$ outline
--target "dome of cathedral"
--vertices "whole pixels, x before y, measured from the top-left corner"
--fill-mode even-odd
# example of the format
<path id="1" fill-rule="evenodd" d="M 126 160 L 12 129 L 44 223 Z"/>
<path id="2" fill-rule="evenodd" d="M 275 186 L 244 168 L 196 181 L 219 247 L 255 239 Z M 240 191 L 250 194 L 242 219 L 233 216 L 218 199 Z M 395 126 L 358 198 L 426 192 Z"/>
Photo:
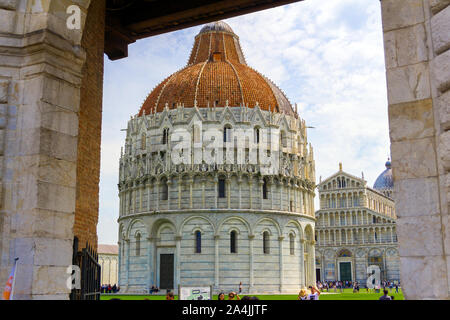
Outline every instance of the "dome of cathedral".
<path id="1" fill-rule="evenodd" d="M 173 109 L 180 104 L 186 107 L 213 107 L 238 106 L 245 105 L 252 108 L 258 105 L 263 110 L 288 114 L 296 116 L 290 103 L 283 92 L 269 79 L 247 65 L 237 36 L 227 23 L 220 21 L 205 25 L 196 37 L 188 62 L 187 66 L 169 76 L 158 85 L 148 96 L 140 110 L 139 115 L 160 112 L 166 107 Z"/>
<path id="2" fill-rule="evenodd" d="M 382 192 L 386 190 L 392 190 L 394 185 L 393 183 L 393 179 L 391 166 L 391 162 L 388 160 L 385 164 L 386 169 L 379 175 L 375 182 L 373 186 L 373 188 Z"/>
<path id="3" fill-rule="evenodd" d="M 229 32 L 234 34 L 234 32 L 228 24 L 222 21 L 218 21 L 211 23 L 207 24 L 200 30 L 199 34 L 211 31 L 216 31 Z"/>

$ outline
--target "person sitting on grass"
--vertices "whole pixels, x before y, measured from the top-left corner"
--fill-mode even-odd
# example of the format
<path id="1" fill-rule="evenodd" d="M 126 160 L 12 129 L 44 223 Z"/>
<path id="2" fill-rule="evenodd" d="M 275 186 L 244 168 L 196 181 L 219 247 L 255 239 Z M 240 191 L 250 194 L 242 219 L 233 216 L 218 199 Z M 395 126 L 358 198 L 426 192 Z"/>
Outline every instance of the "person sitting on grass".
<path id="1" fill-rule="evenodd" d="M 299 291 L 298 300 L 308 300 L 308 295 L 306 291 L 307 290 L 303 288 Z"/>
<path id="2" fill-rule="evenodd" d="M 384 289 L 383 291 L 384 295 L 379 298 L 379 300 L 392 300 L 392 299 L 388 294 L 388 290 Z"/>
<path id="3" fill-rule="evenodd" d="M 241 300 L 240 299 L 239 295 L 234 292 L 230 292 L 228 295 L 228 300 L 234 300 L 235 297 L 237 300 Z"/>
<path id="4" fill-rule="evenodd" d="M 174 300 L 174 296 L 173 292 L 168 290 L 167 294 L 166 295 L 166 300 Z"/>
<path id="5" fill-rule="evenodd" d="M 222 292 L 221 291 L 218 295 L 218 300 L 222 300 L 221 301 L 225 300 L 225 294 Z"/>

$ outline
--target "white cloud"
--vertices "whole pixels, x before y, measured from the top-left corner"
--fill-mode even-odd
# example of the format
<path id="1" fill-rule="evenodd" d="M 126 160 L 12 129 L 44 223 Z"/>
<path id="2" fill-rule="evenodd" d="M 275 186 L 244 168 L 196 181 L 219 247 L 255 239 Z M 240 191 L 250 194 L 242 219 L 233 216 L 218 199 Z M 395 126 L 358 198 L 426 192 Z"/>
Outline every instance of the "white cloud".
<path id="1" fill-rule="evenodd" d="M 384 167 L 384 162 L 389 154 L 388 120 L 380 3 L 372 0 L 310 0 L 226 20 L 239 37 L 248 64 L 273 80 L 287 95 L 291 102 L 299 103 L 300 115 L 313 129 L 309 129 L 308 138 L 314 148 L 317 180 L 327 177 L 338 170 L 338 162 L 343 162 L 344 171 L 360 176 L 363 170 L 370 186 Z M 118 159 L 125 134 L 119 130 L 125 128 L 130 115 L 137 113 L 147 94 L 163 79 L 186 64 L 194 39 L 201 26 L 141 40 L 129 47 L 129 58 L 115 62 L 105 61 L 104 104 L 100 193 L 100 214 L 98 230 L 100 243 L 117 243 L 118 198 L 117 193 Z"/>

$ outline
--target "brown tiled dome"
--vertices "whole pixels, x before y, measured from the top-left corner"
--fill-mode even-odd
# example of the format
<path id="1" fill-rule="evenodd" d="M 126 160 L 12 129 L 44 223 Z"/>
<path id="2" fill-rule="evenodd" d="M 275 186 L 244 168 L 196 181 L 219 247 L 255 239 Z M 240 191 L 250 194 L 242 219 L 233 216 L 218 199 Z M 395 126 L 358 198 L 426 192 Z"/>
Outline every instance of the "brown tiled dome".
<path id="1" fill-rule="evenodd" d="M 182 104 L 186 107 L 193 107 L 196 101 L 198 108 L 216 105 L 223 108 L 228 102 L 228 106 L 235 106 L 246 105 L 252 108 L 258 103 L 261 109 L 287 113 L 294 116 L 292 107 L 287 98 L 274 83 L 247 65 L 239 43 L 239 39 L 225 22 L 219 21 L 204 26 L 196 37 L 187 66 L 164 80 L 150 93 L 141 108 L 139 115 L 147 114 L 162 111 L 166 105 L 171 109 L 175 108 L 177 104 Z"/>

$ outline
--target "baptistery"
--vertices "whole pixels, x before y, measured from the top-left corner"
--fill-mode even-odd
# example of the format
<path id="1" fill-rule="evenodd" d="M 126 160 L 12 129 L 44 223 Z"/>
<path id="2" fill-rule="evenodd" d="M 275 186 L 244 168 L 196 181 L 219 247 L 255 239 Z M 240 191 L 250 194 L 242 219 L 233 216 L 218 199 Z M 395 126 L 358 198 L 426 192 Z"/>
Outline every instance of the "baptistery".
<path id="1" fill-rule="evenodd" d="M 119 219 L 119 282 L 122 292 L 147 292 L 153 286 L 177 291 L 179 286 L 212 286 L 215 292 L 237 290 L 241 282 L 243 292 L 254 293 L 298 292 L 300 288 L 315 283 L 314 232 L 314 209 L 315 167 L 312 147 L 307 141 L 306 124 L 281 90 L 269 79 L 247 65 L 238 37 L 227 23 L 217 22 L 204 26 L 196 37 L 186 66 L 165 79 L 151 91 L 137 114 L 128 121 L 125 143 L 121 153 L 118 185 L 120 202 Z"/>

